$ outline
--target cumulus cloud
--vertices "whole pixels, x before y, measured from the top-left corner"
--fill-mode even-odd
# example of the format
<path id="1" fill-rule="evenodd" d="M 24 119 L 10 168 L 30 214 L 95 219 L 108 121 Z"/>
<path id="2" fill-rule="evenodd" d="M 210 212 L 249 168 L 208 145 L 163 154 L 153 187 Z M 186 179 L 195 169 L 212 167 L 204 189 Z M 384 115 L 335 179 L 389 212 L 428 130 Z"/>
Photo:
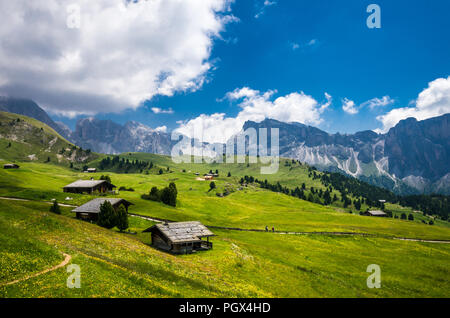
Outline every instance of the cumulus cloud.
<path id="1" fill-rule="evenodd" d="M 353 115 L 358 113 L 359 111 L 356 106 L 353 100 L 349 100 L 348 98 L 344 98 L 342 101 L 342 109 L 347 113 Z"/>
<path id="2" fill-rule="evenodd" d="M 167 110 L 157 107 L 152 107 L 151 109 L 153 113 L 158 114 L 172 114 L 175 112 L 172 109 L 172 108 L 167 109 Z"/>
<path id="3" fill-rule="evenodd" d="M 376 117 L 383 124 L 383 128 L 375 130 L 378 132 L 387 132 L 392 127 L 396 125 L 400 120 L 412 117 L 416 118 L 418 120 L 422 120 L 442 115 L 450 112 L 450 76 L 446 78 L 439 78 L 429 83 L 427 88 L 422 91 L 414 102 L 414 106 L 394 109 L 383 115 Z"/>
<path id="4" fill-rule="evenodd" d="M 99 112 L 117 112 L 127 108 L 136 108 L 145 100 L 159 94 L 169 96 L 178 91 L 193 91 L 202 86 L 213 64 L 209 60 L 214 39 L 221 36 L 226 24 L 237 20 L 229 11 L 232 0 L 155 0 L 151 1 L 105 0 L 90 1 L 86 0 L 63 1 L 57 0 L 9 1 L 0 1 L 0 94 L 32 98 L 49 110 L 59 114 L 73 115 L 81 113 L 92 114 Z M 80 9 L 79 28 L 73 28 L 77 14 L 73 4 Z"/>
<path id="5" fill-rule="evenodd" d="M 325 102 L 321 104 L 312 97 L 302 92 L 296 92 L 274 99 L 272 98 L 276 91 L 272 90 L 266 92 L 262 92 L 246 87 L 244 87 L 230 92 L 225 95 L 228 100 L 239 100 L 240 111 L 236 117 L 228 117 L 223 113 L 217 113 L 210 115 L 203 114 L 186 122 L 181 123 L 176 131 L 187 136 L 197 138 L 206 142 L 225 142 L 231 137 L 239 132 L 242 128 L 244 123 L 249 120 L 257 122 L 260 122 L 267 118 L 274 119 L 285 122 L 298 122 L 306 124 L 317 125 L 322 122 L 321 115 L 331 103 L 332 99 L 330 95 L 325 92 Z"/>

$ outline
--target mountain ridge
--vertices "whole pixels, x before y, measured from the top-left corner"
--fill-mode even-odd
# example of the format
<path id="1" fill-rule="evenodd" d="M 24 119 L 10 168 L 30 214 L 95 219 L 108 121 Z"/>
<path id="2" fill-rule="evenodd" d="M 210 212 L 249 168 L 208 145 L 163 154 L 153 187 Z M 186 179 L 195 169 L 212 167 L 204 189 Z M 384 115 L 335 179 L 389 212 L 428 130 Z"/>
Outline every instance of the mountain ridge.
<path id="1" fill-rule="evenodd" d="M 258 123 L 249 121 L 244 124 L 244 130 L 250 128 L 279 128 L 280 142 L 280 156 L 296 159 L 326 170 L 337 170 L 373 183 L 380 183 L 391 190 L 398 192 L 430 192 L 450 193 L 450 182 L 450 113 L 441 116 L 419 121 L 413 118 L 404 119 L 385 134 L 378 134 L 372 131 L 364 131 L 346 135 L 338 134 L 330 134 L 314 127 L 296 123 L 285 123 L 271 119 Z M 392 184 L 388 187 L 389 178 Z"/>
<path id="2" fill-rule="evenodd" d="M 403 119 L 383 135 L 370 130 L 361 131 L 353 134 L 329 133 L 318 128 L 300 123 L 286 123 L 268 118 L 260 122 L 248 121 L 244 123 L 242 131 L 231 138 L 236 138 L 248 128 L 278 128 L 280 133 L 279 143 L 281 156 L 302 161 L 323 170 L 340 172 L 388 189 L 400 194 L 433 193 L 450 194 L 450 113 L 421 121 L 412 118 Z M 178 142 L 171 140 L 170 133 L 158 131 L 136 121 L 128 121 L 123 126 L 110 120 L 102 120 L 91 117 L 79 119 L 73 132 L 62 123 L 56 123 L 34 101 L 23 99 L 0 97 L 0 109 L 28 116 L 44 122 L 70 141 L 86 149 L 101 153 L 114 154 L 129 152 L 145 152 L 166 155 L 170 155 L 172 147 Z M 268 133 L 270 141 L 270 129 Z"/>

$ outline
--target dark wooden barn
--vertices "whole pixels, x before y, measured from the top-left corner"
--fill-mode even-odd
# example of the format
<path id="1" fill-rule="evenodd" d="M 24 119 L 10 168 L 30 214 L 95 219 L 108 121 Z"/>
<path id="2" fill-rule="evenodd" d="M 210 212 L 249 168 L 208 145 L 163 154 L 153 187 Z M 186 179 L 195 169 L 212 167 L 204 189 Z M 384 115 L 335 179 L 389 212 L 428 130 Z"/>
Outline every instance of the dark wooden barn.
<path id="1" fill-rule="evenodd" d="M 100 207 L 105 201 L 109 201 L 114 209 L 118 209 L 120 205 L 123 205 L 128 213 L 128 209 L 130 205 L 134 205 L 132 203 L 126 200 L 119 198 L 97 198 L 88 202 L 83 205 L 72 210 L 73 213 L 76 213 L 76 217 L 79 219 L 89 220 L 96 221 L 100 212 Z"/>
<path id="2" fill-rule="evenodd" d="M 157 224 L 145 230 L 144 232 L 151 232 L 152 246 L 175 254 L 187 254 L 199 251 L 208 250 L 212 248 L 213 244 L 209 240 L 210 237 L 215 236 L 211 231 L 198 221 L 191 222 L 180 222 Z M 206 237 L 206 241 L 202 239 Z"/>
<path id="3" fill-rule="evenodd" d="M 4 164 L 4 169 L 18 169 L 20 166 L 16 164 Z"/>
<path id="4" fill-rule="evenodd" d="M 104 193 L 112 191 L 116 186 L 112 184 L 105 180 L 78 180 L 64 187 L 62 191 L 69 193 L 86 193 L 91 194 L 95 192 Z"/>

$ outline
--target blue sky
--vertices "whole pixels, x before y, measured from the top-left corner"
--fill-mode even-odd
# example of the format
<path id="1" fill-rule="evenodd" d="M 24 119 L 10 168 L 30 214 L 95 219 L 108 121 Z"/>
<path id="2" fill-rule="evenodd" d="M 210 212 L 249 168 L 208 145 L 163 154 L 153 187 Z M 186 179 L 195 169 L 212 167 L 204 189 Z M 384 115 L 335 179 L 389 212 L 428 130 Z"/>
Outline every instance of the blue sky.
<path id="1" fill-rule="evenodd" d="M 418 95 L 428 87 L 430 82 L 440 78 L 446 79 L 450 74 L 450 2 L 446 0 L 420 1 L 393 0 L 359 0 L 339 1 L 335 0 L 289 1 L 275 0 L 271 3 L 259 0 L 236 0 L 231 6 L 231 14 L 239 20 L 226 24 L 219 37 L 214 37 L 208 61 L 214 65 L 206 74 L 206 81 L 194 91 L 178 89 L 173 96 L 164 96 L 156 94 L 137 109 L 121 110 L 117 113 L 99 113 L 95 117 L 123 123 L 129 120 L 136 120 L 151 127 L 166 126 L 171 130 L 178 127 L 177 121 L 186 121 L 202 114 L 226 113 L 225 117 L 236 117 L 241 110 L 240 100 L 223 99 L 227 93 L 245 87 L 264 93 L 270 90 L 276 90 L 270 100 L 296 92 L 309 95 L 320 104 L 326 102 L 325 93 L 331 94 L 333 103 L 320 114 L 320 122 L 314 125 L 329 132 L 351 133 L 362 130 L 382 128 L 383 124 L 377 117 L 397 108 L 413 107 Z M 367 14 L 366 9 L 370 3 L 377 3 L 381 9 L 381 29 L 369 29 L 366 24 Z M 389 105 L 370 108 L 364 102 L 389 95 Z M 348 114 L 342 108 L 344 98 L 354 102 L 358 114 Z M 73 128 L 77 119 L 86 115 L 80 115 L 73 118 L 53 114 L 54 119 L 63 121 Z M 174 110 L 171 114 L 153 113 L 152 107 Z"/>

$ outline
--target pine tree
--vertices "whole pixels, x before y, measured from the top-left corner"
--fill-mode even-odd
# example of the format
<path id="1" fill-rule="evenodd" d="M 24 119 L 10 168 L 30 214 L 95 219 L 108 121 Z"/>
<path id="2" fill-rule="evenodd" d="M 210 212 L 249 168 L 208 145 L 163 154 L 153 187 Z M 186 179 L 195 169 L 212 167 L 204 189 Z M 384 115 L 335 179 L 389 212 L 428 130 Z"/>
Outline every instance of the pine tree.
<path id="1" fill-rule="evenodd" d="M 116 224 L 116 213 L 114 209 L 109 201 L 105 201 L 100 207 L 100 212 L 98 218 L 97 224 L 108 229 L 109 229 L 113 228 Z"/>
<path id="2" fill-rule="evenodd" d="M 57 201 L 56 199 L 54 202 L 53 200 L 53 204 L 50 208 L 50 212 L 57 214 L 61 214 L 61 211 Z"/>
<path id="3" fill-rule="evenodd" d="M 149 194 L 149 199 L 153 201 L 157 201 L 157 202 L 161 201 L 161 196 L 160 192 L 157 187 L 152 187 Z"/>
<path id="4" fill-rule="evenodd" d="M 128 228 L 129 227 L 127 211 L 123 205 L 120 205 L 120 206 L 117 211 L 117 216 L 116 225 L 118 229 L 122 232 Z"/>

